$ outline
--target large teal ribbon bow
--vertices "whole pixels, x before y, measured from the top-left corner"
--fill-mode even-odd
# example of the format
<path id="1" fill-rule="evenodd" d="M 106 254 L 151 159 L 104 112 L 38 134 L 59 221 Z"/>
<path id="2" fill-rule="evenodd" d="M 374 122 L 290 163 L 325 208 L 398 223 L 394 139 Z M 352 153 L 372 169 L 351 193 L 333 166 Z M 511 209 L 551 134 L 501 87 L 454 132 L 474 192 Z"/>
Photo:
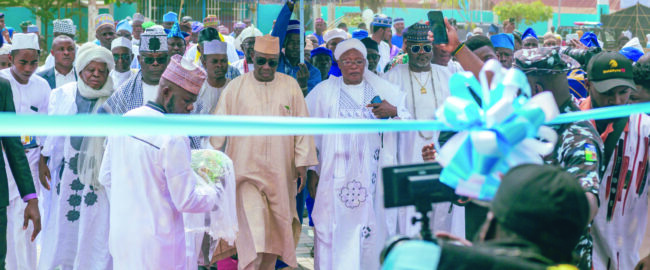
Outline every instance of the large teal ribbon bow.
<path id="1" fill-rule="evenodd" d="M 531 98 L 531 91 L 524 73 L 515 69 L 504 70 L 497 61 L 488 61 L 479 75 L 480 83 L 469 71 L 452 75 L 450 82 L 451 95 L 437 112 L 437 118 L 449 126 L 463 131 L 455 135 L 440 149 L 438 160 L 444 167 L 440 178 L 442 182 L 455 189 L 457 194 L 481 200 L 491 200 L 496 192 L 500 182 L 500 174 L 505 174 L 511 167 L 526 163 L 543 163 L 542 157 L 551 153 L 557 140 L 557 134 L 550 128 L 542 125 L 557 116 L 559 112 L 553 96 L 550 92 L 543 92 Z M 487 70 L 494 74 L 492 84 L 488 86 L 486 75 Z"/>

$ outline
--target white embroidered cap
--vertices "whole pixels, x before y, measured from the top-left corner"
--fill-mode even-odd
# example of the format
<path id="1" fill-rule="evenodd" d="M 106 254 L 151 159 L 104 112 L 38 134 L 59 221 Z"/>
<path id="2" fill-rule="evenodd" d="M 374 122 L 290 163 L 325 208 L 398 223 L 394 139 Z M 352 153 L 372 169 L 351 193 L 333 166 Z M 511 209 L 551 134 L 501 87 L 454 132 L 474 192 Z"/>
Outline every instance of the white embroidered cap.
<path id="1" fill-rule="evenodd" d="M 141 36 L 140 43 L 139 52 L 168 52 L 167 38 L 167 34 L 162 30 L 158 28 L 153 28 L 153 27 L 146 30 Z"/>
<path id="2" fill-rule="evenodd" d="M 53 32 L 56 33 L 61 33 L 74 36 L 76 33 L 76 27 L 71 19 L 64 19 L 60 20 L 54 20 L 53 23 Z"/>

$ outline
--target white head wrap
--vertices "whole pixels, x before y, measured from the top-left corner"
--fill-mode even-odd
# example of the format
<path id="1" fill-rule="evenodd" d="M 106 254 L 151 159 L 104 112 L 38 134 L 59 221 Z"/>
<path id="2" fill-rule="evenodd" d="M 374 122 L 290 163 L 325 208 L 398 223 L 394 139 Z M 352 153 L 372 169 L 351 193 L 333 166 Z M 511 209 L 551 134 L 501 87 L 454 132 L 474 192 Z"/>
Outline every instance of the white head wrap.
<path id="1" fill-rule="evenodd" d="M 346 52 L 354 49 L 359 51 L 363 56 L 365 62 L 363 74 L 363 80 L 370 84 L 373 89 L 383 89 L 395 87 L 392 84 L 385 80 L 369 70 L 368 69 L 368 63 L 366 59 L 367 55 L 367 51 L 365 47 L 361 41 L 357 39 L 352 38 L 344 41 L 338 44 L 334 53 L 335 57 L 337 60 Z"/>
<path id="2" fill-rule="evenodd" d="M 347 39 L 347 34 L 344 30 L 337 28 L 327 31 L 324 35 L 324 38 L 325 42 L 329 42 L 331 40 L 335 38 L 338 38 Z"/>
<path id="3" fill-rule="evenodd" d="M 96 189 L 103 188 L 98 180 L 99 171 L 104 151 L 104 137 L 86 137 L 83 141 L 80 150 L 78 162 L 79 166 L 79 179 L 85 185 L 91 184 Z M 75 62 L 75 69 L 80 74 L 87 65 L 93 61 L 106 63 L 109 73 L 115 66 L 112 54 L 108 49 L 93 43 L 85 43 L 79 50 Z M 109 74 L 105 83 L 101 89 L 93 89 L 86 84 L 81 77 L 77 82 L 77 88 L 81 96 L 91 99 L 98 99 L 90 113 L 96 113 L 106 100 L 113 92 L 113 81 Z"/>
<path id="4" fill-rule="evenodd" d="M 367 52 L 366 48 L 362 42 L 360 40 L 356 39 L 348 39 L 338 44 L 334 53 L 335 59 L 339 59 L 341 55 L 350 50 L 355 49 L 357 50 L 363 55 L 364 59 L 367 57 Z"/>
<path id="5" fill-rule="evenodd" d="M 242 30 L 242 31 L 239 36 L 238 35 L 234 42 L 235 48 L 241 51 L 243 51 L 241 47 L 241 45 L 246 38 L 253 37 L 263 36 L 263 33 L 252 25 Z"/>

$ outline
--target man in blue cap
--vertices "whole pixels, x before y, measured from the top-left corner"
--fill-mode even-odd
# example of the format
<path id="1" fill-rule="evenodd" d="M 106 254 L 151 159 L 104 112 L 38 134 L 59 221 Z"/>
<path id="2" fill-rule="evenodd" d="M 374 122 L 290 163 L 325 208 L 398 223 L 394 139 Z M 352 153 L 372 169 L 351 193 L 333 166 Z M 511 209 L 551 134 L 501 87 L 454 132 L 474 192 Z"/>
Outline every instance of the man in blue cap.
<path id="1" fill-rule="evenodd" d="M 307 62 L 300 64 L 300 54 L 304 53 L 300 49 L 300 22 L 296 20 L 290 20 L 294 3 L 288 0 L 287 3 L 280 12 L 278 16 L 271 35 L 279 38 L 281 48 L 284 48 L 284 53 L 280 53 L 280 57 L 277 69 L 277 71 L 288 75 L 295 78 L 305 95 L 321 81 L 321 75 L 318 69 Z M 298 199 L 298 204 L 302 201 Z"/>
<path id="2" fill-rule="evenodd" d="M 531 49 L 538 48 L 539 46 L 539 41 L 537 36 L 535 32 L 532 28 L 527 28 L 523 34 L 522 37 L 522 43 L 523 49 Z"/>
<path id="3" fill-rule="evenodd" d="M 361 40 L 369 36 L 369 34 L 366 30 L 360 29 L 356 29 L 358 30 L 353 31 L 352 36 L 352 38 L 355 38 Z"/>
<path id="4" fill-rule="evenodd" d="M 323 47 L 319 47 L 311 51 L 311 62 L 320 72 L 322 81 L 326 80 L 329 76 L 329 71 L 332 65 L 333 57 L 332 52 L 328 49 Z"/>
<path id="5" fill-rule="evenodd" d="M 492 23 L 489 27 L 488 32 L 488 36 L 490 37 L 499 33 L 499 29 L 497 25 L 493 24 Z"/>
<path id="6" fill-rule="evenodd" d="M 117 37 L 123 37 L 127 39 L 132 40 L 132 35 L 133 29 L 129 20 L 125 19 L 124 19 L 117 24 L 116 29 L 116 33 Z"/>
<path id="7" fill-rule="evenodd" d="M 165 29 L 170 31 L 176 21 L 177 23 L 178 21 L 178 17 L 177 13 L 171 11 L 164 14 L 163 18 L 163 22 L 162 24 L 164 28 Z"/>
<path id="8" fill-rule="evenodd" d="M 392 36 L 391 43 L 395 46 L 399 48 L 403 48 L 403 38 L 402 33 L 405 27 L 405 23 L 403 18 L 399 17 L 393 20 L 393 26 L 395 30 L 395 32 Z"/>
<path id="9" fill-rule="evenodd" d="M 491 41 L 495 50 L 495 52 L 500 62 L 504 68 L 511 68 L 513 63 L 514 47 L 514 38 L 512 34 L 501 33 L 503 34 L 499 34 L 493 35 L 490 38 Z"/>
<path id="10" fill-rule="evenodd" d="M 170 31 L 165 29 L 165 33 L 167 33 L 167 42 L 170 56 L 173 56 L 174 54 L 178 54 L 182 56 L 185 54 L 186 48 L 186 39 L 189 35 L 189 34 L 180 30 L 180 25 L 176 21 Z"/>

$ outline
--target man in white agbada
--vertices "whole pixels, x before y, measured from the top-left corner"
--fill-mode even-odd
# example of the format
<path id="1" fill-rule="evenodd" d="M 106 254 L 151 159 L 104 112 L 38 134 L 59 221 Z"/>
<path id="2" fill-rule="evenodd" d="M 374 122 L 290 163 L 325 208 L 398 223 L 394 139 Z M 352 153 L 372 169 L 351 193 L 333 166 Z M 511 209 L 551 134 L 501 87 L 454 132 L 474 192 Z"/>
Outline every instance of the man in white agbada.
<path id="1" fill-rule="evenodd" d="M 220 96 L 222 92 L 230 81 L 226 76 L 228 69 L 227 44 L 216 39 L 215 40 L 202 42 L 202 49 L 201 62 L 207 73 L 207 79 L 203 85 L 197 99 L 203 101 L 203 110 L 198 113 L 205 114 L 209 114 L 215 109 Z"/>
<path id="2" fill-rule="evenodd" d="M 433 44 L 428 38 L 429 27 L 424 24 L 417 23 L 408 27 L 407 32 L 403 35 L 409 60 L 408 64 L 399 64 L 385 74 L 384 78 L 393 83 L 399 85 L 406 96 L 406 105 L 411 115 L 418 120 L 432 120 L 438 107 L 442 105 L 445 99 L 450 95 L 449 88 L 449 80 L 451 76 L 449 69 L 443 66 L 431 64 L 433 56 Z M 438 141 L 439 132 L 429 131 L 402 132 L 399 149 L 399 164 L 423 163 L 421 148 Z M 464 237 L 464 212 L 462 207 L 453 206 L 449 203 L 436 203 L 433 208 L 431 215 L 431 224 L 433 233 L 440 230 L 452 233 L 457 236 Z M 393 235 L 397 234 L 411 236 L 418 236 L 420 229 L 420 224 L 413 225 L 411 220 L 417 214 L 413 206 L 400 208 L 398 216 L 390 215 L 393 211 L 387 209 L 387 217 L 389 234 Z"/>
<path id="3" fill-rule="evenodd" d="M 53 156 L 57 150 L 62 149 L 64 159 L 60 166 L 54 169 L 55 174 L 61 171 L 61 180 L 54 187 L 50 220 L 43 234 L 39 269 L 53 269 L 59 266 L 63 269 L 112 269 L 112 261 L 108 248 L 109 204 L 105 188 L 97 181 L 104 149 L 104 137 L 48 136 L 43 146 L 41 163 L 47 162 L 48 158 Z M 75 63 L 75 69 L 79 78 L 78 82 L 72 82 L 53 90 L 50 97 L 49 115 L 96 114 L 98 109 L 114 91 L 113 83 L 109 73 L 115 66 L 110 50 L 92 43 L 88 43 L 80 47 L 78 57 Z M 46 178 L 50 175 L 49 171 L 40 176 Z M 51 179 L 40 179 L 46 184 Z"/>
<path id="4" fill-rule="evenodd" d="M 315 204 L 312 216 L 315 226 L 315 269 L 379 269 L 379 254 L 387 237 L 385 219 L 383 213 L 383 186 L 379 173 L 382 165 L 391 165 L 396 162 L 397 136 L 392 133 L 372 133 L 370 134 L 336 134 L 315 136 L 320 165 L 310 168 L 308 175 L 310 194 L 315 194 Z M 405 106 L 406 100 L 404 93 L 398 90 L 398 86 L 380 78 L 367 70 L 366 50 L 362 42 L 353 38 L 337 44 L 335 55 L 341 69 L 342 77 L 332 77 L 316 86 L 305 98 L 311 117 L 367 119 L 388 118 L 411 118 Z M 381 99 L 381 103 L 370 102 L 377 96 Z"/>
<path id="5" fill-rule="evenodd" d="M 240 74 L 243 74 L 254 71 L 254 65 L 253 61 L 254 53 L 255 37 L 263 36 L 262 32 L 258 29 L 253 26 L 249 26 L 240 33 L 240 35 L 235 38 L 235 47 L 244 53 L 245 57 L 231 64 L 239 70 Z"/>
<path id="6" fill-rule="evenodd" d="M 0 76 L 10 81 L 16 114 L 47 114 L 50 88 L 47 82 L 39 76 L 33 76 L 38 66 L 38 58 L 40 54 L 37 35 L 32 33 L 26 34 L 19 33 L 14 35 L 10 59 L 12 63 L 11 67 L 0 71 Z M 10 203 L 7 207 L 7 246 L 6 265 L 7 269 L 36 269 L 36 243 L 31 241 L 33 226 L 23 231 L 23 214 L 27 203 L 22 200 L 12 175 L 8 173 L 9 191 L 9 199 Z M 26 134 L 21 137 L 31 171 L 39 202 L 42 202 L 42 193 L 41 186 L 38 180 L 38 163 L 40 155 L 40 149 L 44 138 Z M 9 168 L 6 157 L 5 158 L 5 167 Z M 43 212 L 41 203 L 39 210 Z"/>
<path id="7" fill-rule="evenodd" d="M 110 210 L 109 247 L 114 263 L 114 269 L 187 269 L 185 231 L 182 212 L 206 212 L 217 208 L 217 203 L 223 191 L 221 184 L 210 186 L 200 181 L 190 166 L 191 158 L 189 137 L 185 136 L 158 135 L 108 136 L 106 149 L 100 172 L 100 183 L 107 189 L 111 205 Z M 189 114 L 193 109 L 193 105 L 204 82 L 206 75 L 199 67 L 186 60 L 176 54 L 161 77 L 158 98 L 126 113 L 126 117 L 139 116 L 164 117 L 165 113 Z"/>
<path id="8" fill-rule="evenodd" d="M 111 71 L 110 76 L 113 82 L 114 89 L 117 90 L 133 75 L 137 73 L 137 70 L 130 69 L 130 65 L 133 59 L 134 55 L 132 51 L 132 43 L 129 39 L 122 37 L 118 37 L 112 41 L 111 48 L 113 59 L 115 63 L 115 69 Z"/>

